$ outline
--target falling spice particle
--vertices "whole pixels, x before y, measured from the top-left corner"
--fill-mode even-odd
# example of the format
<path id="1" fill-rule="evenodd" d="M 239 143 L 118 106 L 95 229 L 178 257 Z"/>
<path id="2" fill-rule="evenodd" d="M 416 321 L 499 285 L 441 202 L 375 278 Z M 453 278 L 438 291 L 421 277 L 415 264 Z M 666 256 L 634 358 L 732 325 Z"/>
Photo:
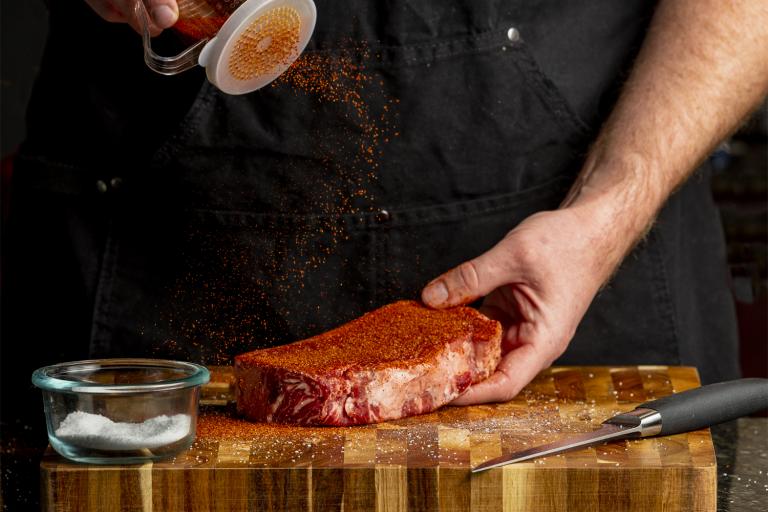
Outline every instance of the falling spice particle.
<path id="1" fill-rule="evenodd" d="M 328 191 L 334 200 L 318 205 L 323 213 L 333 214 L 370 212 L 375 210 L 375 198 L 371 189 L 378 179 L 379 164 L 387 141 L 396 135 L 396 107 L 399 100 L 387 94 L 383 81 L 375 79 L 376 74 L 365 65 L 372 60 L 370 51 L 366 45 L 359 44 L 327 52 L 304 52 L 295 63 L 272 84 L 276 88 L 288 87 L 297 95 L 311 95 L 315 100 L 316 108 L 332 106 L 349 128 L 334 135 L 321 126 L 312 136 L 318 143 L 319 156 L 327 175 L 338 177 L 342 183 L 341 187 L 332 180 L 323 180 L 324 185 L 335 187 Z M 380 112 L 374 111 L 373 105 L 380 105 Z M 355 194 L 346 194 L 351 190 L 356 190 Z"/>
<path id="2" fill-rule="evenodd" d="M 336 266 L 357 265 L 357 262 L 329 260 L 349 238 L 349 220 L 379 211 L 375 195 L 382 157 L 389 141 L 397 136 L 397 99 L 390 97 L 376 71 L 367 66 L 372 56 L 365 45 L 351 45 L 347 48 L 324 52 L 305 52 L 269 88 L 280 97 L 290 95 L 310 109 L 309 115 L 323 122 L 307 127 L 306 140 L 311 152 L 311 167 L 292 170 L 291 166 L 306 165 L 305 161 L 286 159 L 284 188 L 275 192 L 284 210 L 249 227 L 250 240 L 237 231 L 190 229 L 180 264 L 180 275 L 166 293 L 165 302 L 159 303 L 158 331 L 172 333 L 156 349 L 165 356 L 191 359 L 208 364 L 229 364 L 234 355 L 251 350 L 282 344 L 316 333 L 338 323 L 333 312 L 319 306 L 346 283 L 341 279 L 324 279 L 317 276 L 339 274 Z M 296 316 L 295 303 L 316 304 L 311 315 Z M 301 204 L 293 200 L 294 189 L 312 191 Z"/>

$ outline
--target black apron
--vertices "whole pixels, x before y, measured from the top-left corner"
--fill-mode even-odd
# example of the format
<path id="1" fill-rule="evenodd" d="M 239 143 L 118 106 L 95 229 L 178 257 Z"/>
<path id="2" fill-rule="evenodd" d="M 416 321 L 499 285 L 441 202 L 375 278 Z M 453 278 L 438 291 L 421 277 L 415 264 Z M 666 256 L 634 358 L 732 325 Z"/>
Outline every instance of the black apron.
<path id="1" fill-rule="evenodd" d="M 223 364 L 240 352 L 289 342 L 316 334 L 393 300 L 417 297 L 425 282 L 488 249 L 533 212 L 556 208 L 575 178 L 590 143 L 614 101 L 619 83 L 642 39 L 652 8 L 648 2 L 553 2 L 382 0 L 318 0 L 318 27 L 305 55 L 327 64 L 324 69 L 345 94 L 330 99 L 285 80 L 246 96 L 227 96 L 202 80 L 200 70 L 173 78 L 151 76 L 140 61 L 140 40 L 130 30 L 103 23 L 84 10 L 74 22 L 72 11 L 53 13 L 51 42 L 30 111 L 30 135 L 17 162 L 11 252 L 5 274 L 10 297 L 6 335 L 36 364 L 77 357 L 150 356 Z M 707 381 L 737 374 L 733 306 L 727 286 L 722 235 L 704 169 L 670 200 L 653 229 L 596 299 L 559 364 L 696 364 Z M 106 53 L 95 71 L 76 61 L 65 68 L 56 54 L 86 48 Z M 93 49 L 94 36 L 122 41 Z M 82 23 L 88 30 L 71 31 L 71 23 Z"/>

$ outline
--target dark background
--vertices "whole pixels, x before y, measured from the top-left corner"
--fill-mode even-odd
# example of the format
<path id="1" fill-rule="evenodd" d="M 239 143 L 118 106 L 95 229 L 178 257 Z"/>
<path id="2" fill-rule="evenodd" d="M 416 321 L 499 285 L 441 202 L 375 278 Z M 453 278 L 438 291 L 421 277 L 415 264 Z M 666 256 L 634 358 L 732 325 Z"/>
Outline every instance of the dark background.
<path id="1" fill-rule="evenodd" d="M 0 138 L 3 158 L 12 153 L 24 137 L 24 116 L 27 103 L 44 45 L 47 26 L 47 10 L 43 0 L 3 0 L 1 4 L 0 19 L 1 24 L 0 43 L 2 72 L 0 96 L 1 100 L 2 122 L 0 126 Z M 73 58 L 87 58 L 87 56 L 73 56 Z"/>

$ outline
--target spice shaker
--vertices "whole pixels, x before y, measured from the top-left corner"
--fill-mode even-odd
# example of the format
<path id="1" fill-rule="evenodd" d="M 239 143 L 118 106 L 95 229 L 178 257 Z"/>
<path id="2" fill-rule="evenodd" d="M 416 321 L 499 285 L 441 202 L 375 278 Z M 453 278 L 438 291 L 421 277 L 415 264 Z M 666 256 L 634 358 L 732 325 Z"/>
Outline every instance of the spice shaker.
<path id="1" fill-rule="evenodd" d="M 136 0 L 134 10 L 143 32 L 144 60 L 149 68 L 163 75 L 175 75 L 199 65 L 205 68 L 208 80 L 226 94 L 243 94 L 257 90 L 275 80 L 297 59 L 306 46 L 313 32 L 316 20 L 316 8 L 313 0 L 178 0 L 179 19 L 172 29 L 191 45 L 176 56 L 162 56 L 153 51 L 146 0 Z"/>

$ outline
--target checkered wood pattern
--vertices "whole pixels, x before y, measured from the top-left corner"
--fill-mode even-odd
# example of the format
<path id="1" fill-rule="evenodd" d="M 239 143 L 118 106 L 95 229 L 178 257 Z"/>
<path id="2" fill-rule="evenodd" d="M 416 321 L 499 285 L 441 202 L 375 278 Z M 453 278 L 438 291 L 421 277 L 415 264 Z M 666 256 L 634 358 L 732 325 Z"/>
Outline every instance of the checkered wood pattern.
<path id="1" fill-rule="evenodd" d="M 634 408 L 637 404 L 700 385 L 695 368 L 637 365 L 631 367 L 555 367 L 541 373 L 517 398 L 507 403 L 460 408 L 446 407 L 435 413 L 366 427 L 315 429 L 289 428 L 275 430 L 255 428 L 245 439 L 213 435 L 205 426 L 215 418 L 203 414 L 199 420 L 201 435 L 189 451 L 171 461 L 140 466 L 102 467 L 70 464 L 50 450 L 42 463 L 44 502 L 47 509 L 59 511 L 124 510 L 181 511 L 197 510 L 434 511 L 676 510 L 716 510 L 716 463 L 709 430 L 659 438 L 616 442 L 470 475 L 469 468 L 494 457 L 596 428 L 605 418 Z M 231 369 L 218 368 L 213 383 L 203 392 L 203 402 L 223 404 L 231 398 Z M 252 425 L 231 417 L 232 425 L 247 429 Z"/>

